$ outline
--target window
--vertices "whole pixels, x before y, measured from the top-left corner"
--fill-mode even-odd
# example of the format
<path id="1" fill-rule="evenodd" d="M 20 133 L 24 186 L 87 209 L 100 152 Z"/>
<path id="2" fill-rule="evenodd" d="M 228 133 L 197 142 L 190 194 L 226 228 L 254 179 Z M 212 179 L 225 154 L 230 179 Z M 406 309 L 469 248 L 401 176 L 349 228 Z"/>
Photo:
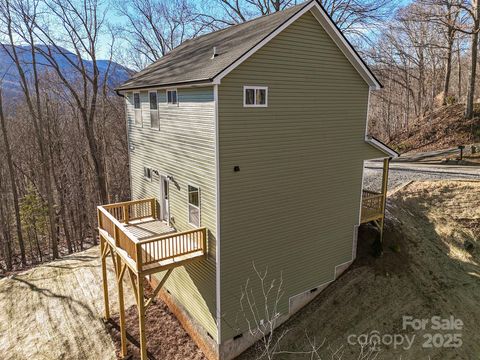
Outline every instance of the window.
<path id="1" fill-rule="evenodd" d="M 196 226 L 200 226 L 200 192 L 199 188 L 194 186 L 188 185 L 188 212 L 189 212 L 188 216 L 188 220 L 190 224 Z"/>
<path id="2" fill-rule="evenodd" d="M 144 167 L 144 179 L 149 180 L 147 181 L 151 181 L 152 179 L 152 169 L 148 167 Z"/>
<path id="3" fill-rule="evenodd" d="M 177 90 L 167 90 L 167 103 L 170 104 L 177 104 Z"/>
<path id="4" fill-rule="evenodd" d="M 155 91 L 149 93 L 150 109 L 150 121 L 151 121 L 150 125 L 152 129 L 159 129 L 159 116 L 158 109 L 157 92 Z"/>
<path id="5" fill-rule="evenodd" d="M 138 93 L 134 93 L 134 108 L 136 109 L 140 109 L 140 94 Z"/>
<path id="6" fill-rule="evenodd" d="M 244 107 L 267 107 L 268 105 L 267 97 L 268 97 L 268 87 L 250 86 L 244 86 Z"/>
<path id="7" fill-rule="evenodd" d="M 135 93 L 133 94 L 134 106 L 134 125 L 142 127 L 141 108 L 140 93 Z"/>

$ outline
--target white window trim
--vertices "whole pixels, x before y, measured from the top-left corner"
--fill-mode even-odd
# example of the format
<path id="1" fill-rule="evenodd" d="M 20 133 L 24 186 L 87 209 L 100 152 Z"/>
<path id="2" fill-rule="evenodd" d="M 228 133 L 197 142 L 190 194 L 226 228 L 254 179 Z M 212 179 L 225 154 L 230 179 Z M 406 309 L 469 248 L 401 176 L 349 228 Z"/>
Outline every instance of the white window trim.
<path id="1" fill-rule="evenodd" d="M 134 91 L 132 96 L 134 115 L 133 124 L 135 127 L 139 127 L 143 128 L 142 108 L 141 96 L 140 92 L 136 91 L 135 93 Z M 139 109 L 135 108 L 135 94 L 138 94 L 139 98 L 140 107 L 138 108 Z M 136 113 L 138 109 L 139 111 L 140 121 L 140 125 L 137 124 L 136 117 Z"/>
<path id="2" fill-rule="evenodd" d="M 152 90 L 148 92 L 149 107 L 150 121 L 150 129 L 156 130 L 160 130 L 160 125 L 159 106 L 159 99 L 157 90 Z M 157 108 L 156 110 L 150 108 L 150 95 L 151 93 L 155 93 L 157 98 L 156 100 Z M 151 113 L 152 111 L 156 111 L 157 112 L 158 120 L 158 127 L 152 127 L 151 117 Z"/>
<path id="3" fill-rule="evenodd" d="M 268 107 L 268 87 L 266 86 L 255 86 L 245 85 L 243 88 L 243 107 Z M 252 89 L 256 92 L 256 90 L 265 90 L 265 104 L 246 104 L 246 90 L 248 89 Z M 254 97 L 255 101 L 256 101 L 256 93 Z"/>
<path id="4" fill-rule="evenodd" d="M 153 174 L 153 170 L 152 168 L 148 166 L 144 166 L 143 169 L 144 173 L 143 174 L 144 181 L 145 180 L 149 182 L 152 182 Z M 150 169 L 150 178 L 148 178 L 145 174 L 145 169 Z"/>
<path id="5" fill-rule="evenodd" d="M 165 90 L 165 93 L 167 106 L 178 106 L 179 102 L 178 92 L 177 88 L 169 88 Z M 168 92 L 171 91 L 175 91 L 176 93 L 176 103 L 174 103 L 168 102 Z"/>
<path id="6" fill-rule="evenodd" d="M 189 225 L 199 228 L 201 225 L 201 188 L 193 183 L 189 182 L 187 184 L 187 220 Z M 189 203 L 189 186 L 194 187 L 198 189 L 199 205 L 197 206 Z M 192 224 L 190 221 L 190 206 L 191 206 L 198 209 L 199 217 L 198 215 L 199 220 L 199 224 Z"/>

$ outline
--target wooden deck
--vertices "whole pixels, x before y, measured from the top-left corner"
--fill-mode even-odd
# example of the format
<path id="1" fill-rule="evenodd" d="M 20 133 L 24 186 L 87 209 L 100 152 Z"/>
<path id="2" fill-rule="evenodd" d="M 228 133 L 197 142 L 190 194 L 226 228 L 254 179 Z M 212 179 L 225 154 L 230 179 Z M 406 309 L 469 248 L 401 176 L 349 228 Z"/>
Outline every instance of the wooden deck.
<path id="1" fill-rule="evenodd" d="M 123 281 L 127 273 L 133 289 L 138 311 L 140 340 L 141 360 L 147 360 L 145 326 L 145 312 L 165 283 L 174 268 L 205 258 L 207 253 L 207 232 L 205 227 L 182 232 L 178 232 L 163 221 L 157 219 L 157 199 L 146 199 L 141 200 L 98 206 L 98 220 L 101 249 L 102 272 L 105 309 L 104 319 L 110 319 L 110 309 L 106 263 L 106 258 L 111 254 L 118 291 L 118 302 L 120 319 L 121 357 L 127 356 L 125 313 Z M 144 286 L 146 276 L 158 272 L 164 272 L 163 278 L 154 289 L 150 298 L 145 299 Z"/>
<path id="2" fill-rule="evenodd" d="M 102 206 L 98 207 L 99 230 L 100 234 L 107 242 L 122 258 L 132 271 L 142 273 L 146 272 L 151 273 L 162 271 L 169 267 L 182 265 L 197 258 L 203 258 L 206 253 L 206 228 L 200 228 L 184 232 L 178 232 L 166 223 L 157 219 L 156 212 L 156 199 L 146 199 Z"/>
<path id="3" fill-rule="evenodd" d="M 384 215 L 383 213 L 383 209 L 384 195 L 383 194 L 367 190 L 363 190 L 362 195 L 361 224 L 381 219 Z"/>

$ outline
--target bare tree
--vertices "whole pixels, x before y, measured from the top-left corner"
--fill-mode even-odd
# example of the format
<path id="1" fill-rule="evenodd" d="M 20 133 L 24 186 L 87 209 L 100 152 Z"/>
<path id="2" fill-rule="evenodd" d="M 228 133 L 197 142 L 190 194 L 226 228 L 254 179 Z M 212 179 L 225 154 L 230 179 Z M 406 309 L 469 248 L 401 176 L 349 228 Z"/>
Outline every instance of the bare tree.
<path id="1" fill-rule="evenodd" d="M 54 196 L 50 180 L 51 174 L 50 162 L 48 158 L 48 154 L 45 147 L 45 120 L 42 109 L 41 104 L 40 84 L 39 79 L 34 34 L 33 30 L 35 19 L 37 15 L 37 2 L 31 3 L 27 1 L 23 2 L 20 0 L 14 3 L 9 0 L 6 0 L 0 7 L 0 13 L 5 26 L 5 33 L 9 41 L 9 48 L 4 44 L 0 44 L 4 50 L 12 60 L 15 65 L 20 78 L 23 93 L 35 131 L 36 139 L 38 143 L 43 175 L 43 184 L 47 197 L 47 202 L 50 221 L 50 232 L 52 252 L 53 258 L 58 258 L 58 242 L 56 228 L 56 224 Z M 14 36 L 21 36 L 23 40 L 27 43 L 31 58 L 31 62 L 32 76 L 31 82 L 33 85 L 33 91 L 27 78 L 25 67 L 26 65 L 21 61 L 16 46 Z"/>
<path id="2" fill-rule="evenodd" d="M 473 96 L 477 78 L 474 58 L 477 46 L 472 50 L 472 39 L 476 32 L 471 13 L 467 10 L 473 5 L 465 0 L 429 0 L 425 1 L 415 1 L 407 6 L 400 8 L 392 19 L 384 28 L 381 35 L 373 45 L 368 53 L 375 70 L 386 87 L 382 92 L 374 93 L 372 97 L 370 123 L 371 131 L 387 141 L 396 141 L 401 137 L 408 138 L 413 123 L 420 124 L 425 114 L 431 112 L 439 105 L 449 105 L 466 100 L 465 108 L 473 109 Z M 449 96 L 452 86 L 452 77 L 457 77 L 456 96 Z M 468 61 L 470 65 L 470 74 L 466 74 L 464 70 Z M 468 88 L 461 84 L 468 81 Z M 478 43 L 478 39 L 473 39 L 473 44 Z"/>
<path id="3" fill-rule="evenodd" d="M 10 227 L 10 223 L 8 213 L 8 192 L 5 185 L 3 180 L 6 176 L 4 174 L 5 169 L 3 167 L 0 163 L 0 223 L 1 227 L 0 236 L 1 244 L 0 253 L 5 261 L 5 267 L 7 271 L 12 270 L 13 260 L 12 242 L 11 238 Z M 2 268 L 1 263 L 0 265 L 0 271 Z"/>
<path id="4" fill-rule="evenodd" d="M 445 56 L 444 75 L 442 97 L 442 104 L 446 106 L 447 97 L 449 96 L 453 57 L 454 45 L 457 35 L 458 30 L 465 21 L 465 18 L 457 6 L 459 0 L 432 0 L 424 2 L 424 6 L 417 9 L 421 10 L 415 15 L 415 21 L 422 22 L 429 22 L 435 24 L 444 37 L 438 44 L 438 48 L 445 50 Z"/>
<path id="5" fill-rule="evenodd" d="M 2 84 L 0 80 L 0 124 L 3 137 L 4 148 L 10 181 L 11 191 L 13 198 L 14 209 L 16 225 L 17 235 L 17 240 L 20 248 L 21 260 L 22 265 L 26 267 L 26 261 L 25 248 L 22 231 L 20 216 L 19 201 L 15 178 L 15 170 L 13 164 L 11 148 L 7 132 L 6 121 L 3 109 Z"/>
<path id="6" fill-rule="evenodd" d="M 21 175 L 17 179 L 18 202 L 25 205 L 28 213 L 28 204 L 23 201 L 31 197 L 40 204 L 48 204 L 48 233 L 35 231 L 36 216 L 24 216 L 23 237 L 28 240 L 27 247 L 20 252 L 26 252 L 27 259 L 34 259 L 36 250 L 41 261 L 46 246 L 50 247 L 49 254 L 56 258 L 65 250 L 69 252 L 84 249 L 86 243 L 96 243 L 94 206 L 110 200 L 109 189 L 114 191 L 111 198 L 122 200 L 129 198 L 127 149 L 124 123 L 117 120 L 124 117 L 124 108 L 121 99 L 112 92 L 110 86 L 115 77 L 111 76 L 114 69 L 111 57 L 114 49 L 114 36 L 109 46 L 110 59 L 98 60 L 99 51 L 105 52 L 104 42 L 110 29 L 104 21 L 104 12 L 97 1 L 27 0 L 10 0 L 0 3 L 0 48 L 13 67 L 12 77 L 19 77 L 20 96 L 16 88 L 8 104 L 11 109 L 10 118 L 15 119 L 15 125 L 6 118 L 6 130 L 12 151 L 15 172 Z M 14 197 L 9 190 L 5 197 L 2 222 L 9 219 L 8 209 L 14 209 Z M 15 259 L 16 248 L 12 247 L 8 260 Z M 7 238 L 3 235 L 4 244 L 11 244 L 12 235 Z M 9 174 L 6 164 L 2 169 L 2 175 Z M 8 185 L 10 181 L 3 181 L 2 186 Z M 10 230 L 10 225 L 1 228 Z"/>
<path id="7" fill-rule="evenodd" d="M 362 1 L 342 0 L 319 0 L 320 4 L 323 6 L 327 13 L 344 33 L 351 38 L 358 37 L 366 40 L 372 33 L 366 29 L 371 29 L 375 26 L 390 16 L 392 11 L 398 4 L 398 0 L 366 0 Z M 206 2 L 201 12 L 201 19 L 210 27 L 218 29 L 223 27 L 242 23 L 256 17 L 271 14 L 304 2 L 299 0 L 212 0 Z"/>
<path id="8" fill-rule="evenodd" d="M 117 9 L 122 16 L 126 19 L 126 23 L 121 27 L 122 38 L 129 44 L 130 48 L 128 52 L 129 60 L 134 64 L 137 69 L 141 69 L 147 65 L 159 59 L 163 56 L 188 39 L 196 37 L 209 26 L 208 22 L 203 23 L 199 21 L 200 16 L 196 12 L 194 3 L 189 0 L 123 0 L 117 3 Z"/>
<path id="9" fill-rule="evenodd" d="M 467 11 L 470 15 L 472 19 L 472 26 L 470 31 L 471 35 L 470 66 L 470 72 L 468 88 L 466 107 L 465 112 L 465 117 L 469 119 L 473 118 L 474 114 L 474 101 L 476 86 L 477 65 L 478 57 L 479 36 L 480 28 L 480 5 L 478 0 L 471 0 L 471 2 L 468 6 L 463 4 L 459 6 Z"/>
<path id="10" fill-rule="evenodd" d="M 104 203 L 108 201 L 104 158 L 101 147 L 97 143 L 95 119 L 99 94 L 102 86 L 106 86 L 109 73 L 109 69 L 106 70 L 102 78 L 99 70 L 98 57 L 100 42 L 99 38 L 104 26 L 106 10 L 100 10 L 99 0 L 84 0 L 77 2 L 70 0 L 52 0 L 46 2 L 47 8 L 57 21 L 58 26 L 62 26 L 54 32 L 45 24 L 27 14 L 23 13 L 22 15 L 31 19 L 34 24 L 33 30 L 38 41 L 45 46 L 35 46 L 35 50 L 42 54 L 72 97 L 81 116 L 84 134 L 88 142 L 89 152 L 94 167 L 100 202 Z M 66 43 L 74 49 L 74 56 L 63 48 L 61 43 Z M 66 68 L 60 65 L 59 60 L 60 57 L 71 66 Z M 90 60 L 90 69 L 84 61 L 83 56 Z"/>

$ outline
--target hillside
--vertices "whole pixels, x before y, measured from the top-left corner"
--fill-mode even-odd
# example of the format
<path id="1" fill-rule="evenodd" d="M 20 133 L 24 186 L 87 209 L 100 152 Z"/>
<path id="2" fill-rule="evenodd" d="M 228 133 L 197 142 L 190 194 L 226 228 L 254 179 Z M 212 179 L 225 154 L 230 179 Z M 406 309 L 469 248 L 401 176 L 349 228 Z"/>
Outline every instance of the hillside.
<path id="1" fill-rule="evenodd" d="M 5 92 L 7 97 L 17 94 L 21 91 L 18 71 L 14 63 L 8 53 L 11 52 L 11 45 L 2 45 L 0 48 L 0 79 L 3 79 Z M 106 60 L 97 60 L 97 64 L 102 78 L 108 69 L 110 75 L 108 81 L 108 85 L 113 88 L 119 85 L 128 79 L 132 71 L 117 63 Z M 51 49 L 56 61 L 64 71 L 64 73 L 72 76 L 76 75 L 76 71 L 66 58 L 66 57 L 73 62 L 77 61 L 76 55 L 65 49 L 55 50 Z M 21 62 L 25 66 L 27 77 L 32 73 L 32 57 L 29 48 L 21 46 L 16 46 L 17 53 Z M 48 61 L 42 56 L 40 52 L 37 52 L 36 59 L 40 73 L 50 70 L 49 69 Z M 93 71 L 93 63 L 88 60 L 82 60 L 87 71 Z M 3 46 L 7 47 L 6 51 Z"/>
<path id="2" fill-rule="evenodd" d="M 453 104 L 455 105 L 445 106 L 428 113 L 422 118 L 414 119 L 408 132 L 404 132 L 396 139 L 389 144 L 391 146 L 401 153 L 412 152 L 419 152 L 423 151 L 438 150 L 475 143 L 480 141 L 480 116 L 469 121 L 464 118 L 464 104 Z M 480 114 L 480 104 L 476 104 L 476 112 Z"/>

